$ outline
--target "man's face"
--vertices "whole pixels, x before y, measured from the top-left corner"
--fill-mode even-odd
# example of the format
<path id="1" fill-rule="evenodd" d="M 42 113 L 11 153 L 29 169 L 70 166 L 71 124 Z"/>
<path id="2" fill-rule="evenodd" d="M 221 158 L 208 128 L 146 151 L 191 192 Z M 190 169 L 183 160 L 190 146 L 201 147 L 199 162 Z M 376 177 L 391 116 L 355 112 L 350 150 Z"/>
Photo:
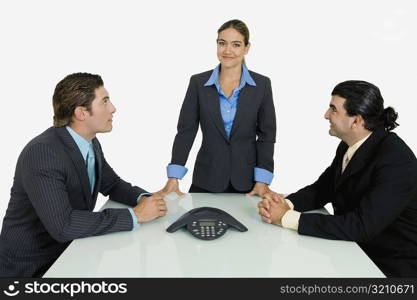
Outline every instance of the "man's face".
<path id="1" fill-rule="evenodd" d="M 244 41 L 244 36 L 236 30 L 232 28 L 228 28 L 220 32 L 218 36 L 217 43 L 217 55 L 220 62 L 224 67 L 234 67 L 240 65 L 242 62 L 249 49 L 249 45 L 245 46 Z"/>
<path id="2" fill-rule="evenodd" d="M 329 120 L 330 124 L 329 134 L 337 137 L 345 141 L 347 136 L 348 138 L 351 133 L 352 125 L 354 121 L 355 117 L 348 115 L 346 110 L 343 106 L 346 100 L 346 99 L 336 95 L 334 95 L 331 99 L 329 106 L 329 108 L 324 115 L 325 119 Z"/>
<path id="3" fill-rule="evenodd" d="M 87 112 L 87 116 L 85 120 L 85 124 L 88 128 L 89 131 L 95 135 L 97 133 L 101 133 L 110 132 L 112 129 L 112 121 L 113 115 L 116 110 L 115 106 L 110 102 L 109 95 L 106 89 L 102 86 L 95 90 L 95 97 L 93 101 L 92 100 L 91 112 Z"/>

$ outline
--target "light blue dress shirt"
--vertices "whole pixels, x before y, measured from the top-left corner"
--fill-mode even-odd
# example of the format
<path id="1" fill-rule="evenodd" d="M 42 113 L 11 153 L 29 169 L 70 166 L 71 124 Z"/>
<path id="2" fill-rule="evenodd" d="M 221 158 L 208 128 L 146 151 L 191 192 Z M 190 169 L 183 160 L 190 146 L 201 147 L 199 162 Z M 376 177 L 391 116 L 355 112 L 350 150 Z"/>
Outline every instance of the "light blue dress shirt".
<path id="1" fill-rule="evenodd" d="M 66 126 L 67 131 L 68 131 L 73 138 L 79 149 L 85 162 L 87 163 L 87 155 L 89 151 L 90 145 L 91 144 L 92 146 L 92 141 L 88 141 L 75 132 L 73 129 L 68 126 Z M 132 208 L 128 208 L 129 211 L 132 217 L 133 225 L 133 226 L 132 230 L 139 227 L 141 225 L 137 222 L 137 218 Z M 139 199 L 143 196 L 149 196 L 153 194 L 147 193 L 141 193 L 137 199 L 138 204 L 139 203 Z M 96 177 L 94 171 L 92 175 L 93 177 L 92 182 L 95 182 Z M 93 191 L 93 187 L 91 190 Z"/>
<path id="2" fill-rule="evenodd" d="M 92 143 L 92 141 L 88 141 L 82 137 L 71 128 L 68 126 L 66 126 L 67 131 L 68 131 L 74 140 L 78 147 L 87 166 L 87 157 L 90 147 L 93 148 Z M 91 192 L 92 194 L 94 187 L 91 183 L 95 183 L 96 176 L 95 172 L 91 172 L 93 173 L 89 176 L 90 184 L 91 185 L 92 185 Z M 91 175 L 92 178 L 90 178 Z"/>
<path id="3" fill-rule="evenodd" d="M 243 87 L 247 84 L 254 86 L 256 85 L 247 68 L 243 63 L 242 68 L 242 73 L 239 86 L 233 90 L 232 94 L 228 99 L 221 88 L 219 80 L 220 63 L 213 71 L 208 81 L 203 86 L 208 86 L 215 85 L 219 95 L 220 109 L 226 134 L 230 138 L 230 134 L 236 114 L 239 95 Z M 167 165 L 167 177 L 182 179 L 189 170 L 183 166 L 174 164 Z M 254 170 L 254 177 L 255 181 L 265 183 L 269 185 L 272 181 L 274 174 L 267 170 L 255 167 Z"/>

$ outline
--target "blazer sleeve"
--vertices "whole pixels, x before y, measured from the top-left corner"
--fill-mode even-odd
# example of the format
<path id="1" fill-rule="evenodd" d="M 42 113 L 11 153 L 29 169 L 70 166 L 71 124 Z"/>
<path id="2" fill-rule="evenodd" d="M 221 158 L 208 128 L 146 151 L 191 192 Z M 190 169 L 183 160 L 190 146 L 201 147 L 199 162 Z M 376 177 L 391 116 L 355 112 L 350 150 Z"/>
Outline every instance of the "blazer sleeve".
<path id="1" fill-rule="evenodd" d="M 342 215 L 301 214 L 299 222 L 298 232 L 301 234 L 320 237 L 330 239 L 345 240 L 359 242 L 366 242 L 370 240 L 395 221 L 406 208 L 412 199 L 416 197 L 417 191 L 417 165 L 416 160 L 409 155 L 399 150 L 394 156 L 384 155 L 380 158 L 378 163 L 375 168 L 375 174 L 371 183 L 368 189 L 363 195 L 359 205 L 353 210 Z"/>
<path id="2" fill-rule="evenodd" d="M 294 209 L 300 212 L 302 212 L 322 208 L 328 203 L 331 202 L 330 196 L 328 190 L 329 187 L 335 185 L 331 181 L 332 177 L 334 181 L 333 173 L 331 167 L 328 167 L 320 176 L 318 180 L 312 184 L 305 187 L 301 189 L 295 193 L 288 195 L 286 198 L 290 200 L 294 205 Z"/>
<path id="3" fill-rule="evenodd" d="M 198 130 L 199 122 L 198 86 L 197 80 L 192 76 L 182 105 L 177 126 L 177 133 L 174 140 L 172 152 L 171 164 L 175 164 L 185 166 L 196 135 Z"/>
<path id="4" fill-rule="evenodd" d="M 294 205 L 294 209 L 300 212 L 302 212 L 322 208 L 328 203 L 332 202 L 332 195 L 330 189 L 330 187 L 334 186 L 335 175 L 336 169 L 337 171 L 336 162 L 341 154 L 337 154 L 341 152 L 341 143 L 337 150 L 335 158 L 333 159 L 332 163 L 319 177 L 314 183 L 303 188 L 298 191 L 287 196 L 286 198 L 290 200 Z"/>
<path id="5" fill-rule="evenodd" d="M 130 212 L 126 209 L 107 209 L 101 212 L 93 212 L 86 210 L 79 210 L 72 207 L 69 200 L 66 182 L 68 173 L 65 170 L 66 167 L 62 161 L 62 157 L 48 145 L 42 144 L 36 144 L 27 149 L 22 159 L 21 164 L 22 184 L 37 215 L 48 232 L 53 238 L 59 242 L 65 242 L 80 238 L 120 231 L 128 231 L 132 229 L 133 223 Z"/>
<path id="6" fill-rule="evenodd" d="M 276 136 L 276 121 L 275 110 L 273 100 L 271 83 L 269 78 L 267 78 L 264 95 L 261 104 L 258 114 L 257 121 L 257 139 L 256 143 L 257 157 L 257 167 L 268 170 L 273 173 L 274 169 L 274 162 L 273 158 L 274 152 L 274 147 Z"/>
<path id="7" fill-rule="evenodd" d="M 100 145 L 100 149 L 102 158 L 102 177 L 101 184 L 99 190 L 104 196 L 108 196 L 111 200 L 125 204 L 131 206 L 136 206 L 138 196 L 143 193 L 147 193 L 147 191 L 137 186 L 133 186 L 119 177 L 112 168 L 107 162 L 102 151 Z"/>

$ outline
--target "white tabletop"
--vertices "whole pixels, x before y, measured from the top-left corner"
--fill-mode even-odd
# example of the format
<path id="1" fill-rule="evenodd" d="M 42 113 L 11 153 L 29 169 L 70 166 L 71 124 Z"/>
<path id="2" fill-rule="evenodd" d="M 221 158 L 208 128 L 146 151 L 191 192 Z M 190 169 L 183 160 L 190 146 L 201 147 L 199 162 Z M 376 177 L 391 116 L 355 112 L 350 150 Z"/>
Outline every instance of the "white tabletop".
<path id="1" fill-rule="evenodd" d="M 213 194 L 193 193 L 181 198 L 176 197 L 172 194 L 166 197 L 168 212 L 166 216 L 144 224 L 136 230 L 74 240 L 43 277 L 384 277 L 384 275 L 367 256 L 355 242 L 329 240 L 300 235 L 296 232 L 263 222 L 257 212 L 258 197 L 249 197 L 239 194 Z M 169 234 L 165 229 L 186 212 L 194 208 L 202 206 L 216 207 L 229 213 L 248 228 L 248 232 L 240 232 L 231 228 L 220 238 L 209 241 L 197 239 L 184 229 Z M 109 200 L 103 208 L 117 208 L 126 206 Z"/>

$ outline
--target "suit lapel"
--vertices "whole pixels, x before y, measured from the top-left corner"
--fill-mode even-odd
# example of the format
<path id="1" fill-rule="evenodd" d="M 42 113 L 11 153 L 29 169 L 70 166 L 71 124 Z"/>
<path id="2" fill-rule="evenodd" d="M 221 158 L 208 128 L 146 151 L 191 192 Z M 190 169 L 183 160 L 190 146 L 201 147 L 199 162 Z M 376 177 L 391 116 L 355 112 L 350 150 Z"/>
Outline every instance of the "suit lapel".
<path id="1" fill-rule="evenodd" d="M 238 99 L 237 105 L 237 109 L 235 117 L 231 131 L 230 138 L 234 135 L 238 128 L 242 119 L 242 117 L 244 121 L 245 117 L 251 112 L 246 111 L 252 107 L 249 102 L 254 99 L 254 97 L 255 89 L 247 83 L 241 90 Z"/>
<path id="2" fill-rule="evenodd" d="M 67 153 L 71 159 L 79 178 L 81 182 L 83 193 L 87 202 L 89 207 L 91 206 L 90 204 L 91 194 L 90 185 L 88 177 L 86 165 L 81 153 L 77 145 L 74 140 L 66 129 L 65 127 L 59 127 L 55 129 L 57 133 L 64 145 Z"/>
<path id="3" fill-rule="evenodd" d="M 206 101 L 209 108 L 210 114 L 217 128 L 226 141 L 229 142 L 229 138 L 227 136 L 225 131 L 223 122 L 220 109 L 219 96 L 216 88 L 213 84 L 212 86 L 209 86 L 205 87 L 206 92 L 205 94 L 207 98 Z"/>
<path id="4" fill-rule="evenodd" d="M 360 171 L 368 165 L 369 161 L 373 156 L 383 138 L 385 138 L 388 133 L 383 129 L 379 129 L 372 133 L 370 137 L 361 145 L 355 153 L 342 174 L 341 173 L 342 158 L 338 159 L 339 169 L 339 178 L 336 182 L 336 190 L 344 182 L 350 177 L 354 175 Z M 346 151 L 344 151 L 342 155 L 343 156 Z"/>
<path id="5" fill-rule="evenodd" d="M 336 187 L 338 183 L 342 174 L 341 172 L 342 168 L 342 163 L 343 157 L 348 148 L 348 146 L 346 143 L 342 142 L 343 146 L 342 144 L 340 151 L 337 152 L 336 157 L 337 155 L 335 162 L 335 171 L 336 169 L 335 176 L 335 185 Z"/>

